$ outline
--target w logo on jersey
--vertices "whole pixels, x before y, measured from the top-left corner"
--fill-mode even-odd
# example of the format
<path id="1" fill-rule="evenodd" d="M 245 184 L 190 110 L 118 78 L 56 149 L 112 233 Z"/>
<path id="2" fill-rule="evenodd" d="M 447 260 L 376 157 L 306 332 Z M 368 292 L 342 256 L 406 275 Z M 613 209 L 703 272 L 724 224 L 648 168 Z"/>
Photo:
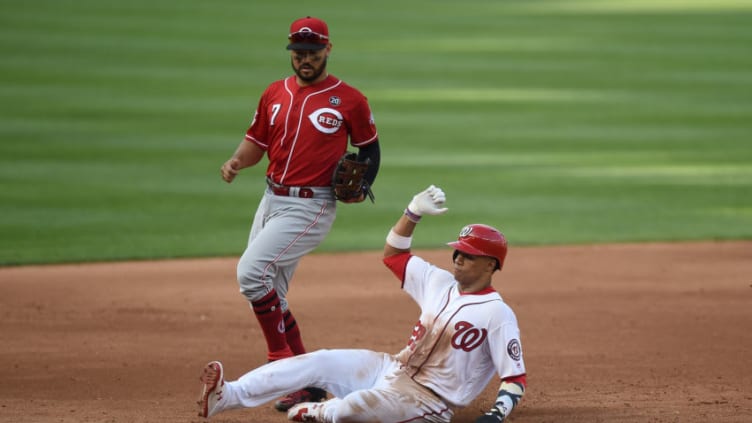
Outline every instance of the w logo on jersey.
<path id="1" fill-rule="evenodd" d="M 487 337 L 487 330 L 484 328 L 480 329 L 475 327 L 470 323 L 465 321 L 461 321 L 454 325 L 456 332 L 453 336 L 451 342 L 453 348 L 462 350 L 469 352 L 475 349 L 481 345 Z"/>

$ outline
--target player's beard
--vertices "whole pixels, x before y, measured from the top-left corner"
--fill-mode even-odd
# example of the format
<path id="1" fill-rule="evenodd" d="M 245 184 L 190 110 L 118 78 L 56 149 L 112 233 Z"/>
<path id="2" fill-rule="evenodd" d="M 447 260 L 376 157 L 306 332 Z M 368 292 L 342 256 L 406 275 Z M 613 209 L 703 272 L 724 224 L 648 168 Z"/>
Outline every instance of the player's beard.
<path id="1" fill-rule="evenodd" d="M 324 58 L 319 67 L 309 63 L 304 64 L 296 68 L 294 63 L 291 59 L 291 65 L 295 73 L 299 79 L 305 82 L 309 83 L 315 81 L 322 75 L 326 68 L 327 64 L 328 57 L 324 57 Z M 314 71 L 307 76 L 302 74 L 300 70 L 305 66 L 309 66 Z"/>

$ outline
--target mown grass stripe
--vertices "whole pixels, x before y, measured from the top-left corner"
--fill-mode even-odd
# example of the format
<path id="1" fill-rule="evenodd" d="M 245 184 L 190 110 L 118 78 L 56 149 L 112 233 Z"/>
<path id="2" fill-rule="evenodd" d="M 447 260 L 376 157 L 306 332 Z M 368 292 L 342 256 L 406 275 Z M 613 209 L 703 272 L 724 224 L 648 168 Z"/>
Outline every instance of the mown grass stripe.
<path id="1" fill-rule="evenodd" d="M 383 163 L 376 186 L 377 204 L 341 207 L 336 227 L 319 251 L 380 247 L 395 214 L 419 188 L 437 183 L 448 192 L 450 213 L 440 219 L 425 219 L 415 247 L 442 246 L 465 222 L 481 221 L 503 227 L 513 245 L 625 241 L 752 238 L 752 148 L 752 101 L 751 4 L 732 0 L 641 0 L 619 3 L 588 0 L 381 2 L 348 6 L 332 0 L 316 4 L 330 24 L 334 45 L 329 69 L 369 96 L 382 140 Z M 221 181 L 217 170 L 241 140 L 262 90 L 270 82 L 290 73 L 285 39 L 288 23 L 300 13 L 299 4 L 251 2 L 237 0 L 158 2 L 139 0 L 124 2 L 38 0 L 33 2 L 5 2 L 0 25 L 0 264 L 207 255 L 237 255 L 243 249 L 252 213 L 263 188 L 263 167 L 244 171 L 232 186 Z M 355 231 L 362 235 L 355 242 L 349 234 Z"/>

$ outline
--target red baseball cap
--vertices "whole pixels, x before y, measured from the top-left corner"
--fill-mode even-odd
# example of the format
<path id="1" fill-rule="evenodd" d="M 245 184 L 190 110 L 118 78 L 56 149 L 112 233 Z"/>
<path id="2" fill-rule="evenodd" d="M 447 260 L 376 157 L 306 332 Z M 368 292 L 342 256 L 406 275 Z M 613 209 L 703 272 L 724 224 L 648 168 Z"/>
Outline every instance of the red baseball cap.
<path id="1" fill-rule="evenodd" d="M 290 32 L 288 36 L 289 43 L 287 47 L 288 50 L 319 50 L 325 48 L 329 43 L 329 33 L 327 24 L 322 20 L 311 16 L 307 16 L 296 20 L 290 25 Z"/>

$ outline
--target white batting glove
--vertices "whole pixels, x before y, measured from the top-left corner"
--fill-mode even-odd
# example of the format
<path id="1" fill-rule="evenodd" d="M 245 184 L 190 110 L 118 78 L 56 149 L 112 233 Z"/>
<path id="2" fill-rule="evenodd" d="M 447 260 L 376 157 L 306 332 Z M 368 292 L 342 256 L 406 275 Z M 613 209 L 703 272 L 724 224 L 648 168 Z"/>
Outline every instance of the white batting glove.
<path id="1" fill-rule="evenodd" d="M 407 210 L 412 214 L 419 217 L 425 214 L 434 215 L 438 215 L 446 212 L 449 208 L 443 207 L 446 200 L 446 196 L 442 189 L 431 184 L 427 189 L 415 195 L 407 207 Z"/>

